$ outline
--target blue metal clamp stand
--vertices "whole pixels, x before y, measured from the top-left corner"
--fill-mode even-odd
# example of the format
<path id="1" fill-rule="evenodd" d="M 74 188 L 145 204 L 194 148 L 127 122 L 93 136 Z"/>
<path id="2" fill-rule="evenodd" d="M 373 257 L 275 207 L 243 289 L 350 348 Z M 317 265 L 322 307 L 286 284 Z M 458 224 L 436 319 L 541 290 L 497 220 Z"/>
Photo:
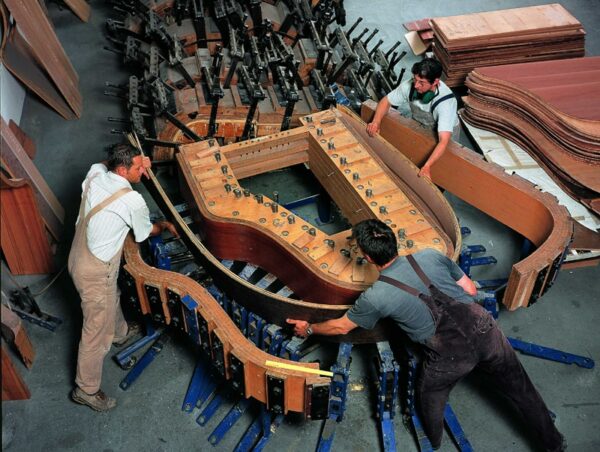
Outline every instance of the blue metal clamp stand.
<path id="1" fill-rule="evenodd" d="M 350 372 L 352 343 L 341 343 L 339 347 L 336 363 L 332 366 L 331 371 L 335 374 L 332 378 L 329 405 L 329 415 L 324 424 L 317 447 L 317 452 L 330 452 L 334 437 L 337 423 L 342 421 L 345 410 Z"/>
<path id="2" fill-rule="evenodd" d="M 396 444 L 393 419 L 395 414 L 396 403 L 399 372 L 399 367 L 395 360 L 393 353 L 388 342 L 384 341 L 376 344 L 378 352 L 378 367 L 377 418 L 379 419 L 383 443 L 383 448 L 385 452 L 396 450 Z"/>
<path id="3" fill-rule="evenodd" d="M 133 353 L 144 347 L 149 343 L 155 341 L 160 336 L 161 332 L 155 329 L 149 316 L 144 317 L 146 335 L 125 348 L 115 355 L 114 358 L 121 368 L 126 369 L 131 369 L 137 360 L 133 357 Z"/>
<path id="4" fill-rule="evenodd" d="M 163 332 L 141 358 L 137 362 L 121 382 L 120 381 L 119 387 L 123 390 L 127 390 L 148 366 L 153 362 L 156 357 L 162 350 L 169 338 L 170 337 Z"/>
<path id="5" fill-rule="evenodd" d="M 430 442 L 425 432 L 420 419 L 416 411 L 415 402 L 415 389 L 417 377 L 418 365 L 418 360 L 407 348 L 408 361 L 407 407 L 421 452 L 428 452 L 433 450 Z M 451 436 L 461 452 L 472 452 L 473 448 L 466 437 L 465 433 L 451 407 L 450 404 L 446 404 L 444 415 L 444 422 Z"/>
<path id="6" fill-rule="evenodd" d="M 284 416 L 283 414 L 278 414 L 274 416 L 266 410 L 266 408 L 261 403 L 260 408 L 260 414 L 248 428 L 243 436 L 235 448 L 233 452 L 245 452 L 252 451 L 257 452 L 262 451 L 266 444 L 283 420 Z"/>

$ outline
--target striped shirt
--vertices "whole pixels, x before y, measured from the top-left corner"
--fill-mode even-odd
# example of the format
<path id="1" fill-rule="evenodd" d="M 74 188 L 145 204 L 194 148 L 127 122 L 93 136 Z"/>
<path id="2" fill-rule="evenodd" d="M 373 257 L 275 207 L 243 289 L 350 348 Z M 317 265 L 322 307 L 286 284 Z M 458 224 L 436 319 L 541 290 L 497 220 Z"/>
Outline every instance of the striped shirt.
<path id="1" fill-rule="evenodd" d="M 130 229 L 134 231 L 135 241 L 140 242 L 148 238 L 152 228 L 149 216 L 149 210 L 146 203 L 141 194 L 135 191 L 131 191 L 114 201 L 92 217 L 89 223 L 86 236 L 88 248 L 92 254 L 106 263 L 119 252 Z M 82 185 L 84 191 L 88 179 L 97 174 L 91 182 L 85 207 L 85 216 L 95 206 L 122 188 L 131 188 L 131 184 L 126 179 L 111 171 L 102 163 L 92 165 Z"/>

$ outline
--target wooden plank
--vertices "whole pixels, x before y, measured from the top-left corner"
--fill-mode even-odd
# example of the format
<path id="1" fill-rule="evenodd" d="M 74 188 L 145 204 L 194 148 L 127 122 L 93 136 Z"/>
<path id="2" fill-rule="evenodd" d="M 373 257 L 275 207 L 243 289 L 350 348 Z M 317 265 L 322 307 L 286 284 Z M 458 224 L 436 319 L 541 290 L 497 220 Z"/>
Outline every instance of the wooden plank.
<path id="1" fill-rule="evenodd" d="M 13 343 L 23 362 L 28 369 L 32 367 L 35 356 L 35 351 L 21 320 L 13 311 L 3 304 L 1 306 L 1 316 L 3 328 L 3 335 L 7 341 Z M 10 335 L 9 339 L 5 335 Z"/>
<path id="2" fill-rule="evenodd" d="M 33 160 L 35 156 L 36 150 L 35 145 L 32 139 L 11 119 L 9 121 L 9 127 L 24 149 L 29 157 Z"/>
<path id="3" fill-rule="evenodd" d="M 82 98 L 78 88 L 78 77 L 55 33 L 53 27 L 41 8 L 38 2 L 21 0 L 6 0 L 6 4 L 11 12 L 18 26 L 30 44 L 34 55 L 39 63 L 48 73 L 77 117 L 82 115 Z"/>
<path id="4" fill-rule="evenodd" d="M 2 379 L 2 401 L 15 400 L 22 400 L 29 399 L 31 396 L 29 389 L 14 365 L 3 342 L 2 343 L 1 349 Z"/>
<path id="5" fill-rule="evenodd" d="M 11 272 L 16 275 L 31 274 L 47 274 L 53 271 L 52 255 L 42 220 L 37 207 L 32 189 L 24 179 L 16 180 L 7 178 L 4 174 L 1 174 L 0 201 L 2 208 L 0 212 L 1 227 L 0 236 L 0 244 Z"/>
<path id="6" fill-rule="evenodd" d="M 3 53 L 3 63 L 9 71 L 27 87 L 36 94 L 52 108 L 64 118 L 68 120 L 76 119 L 77 117 L 71 109 L 50 78 L 44 70 L 35 63 L 29 44 L 15 28 L 11 31 Z"/>
<path id="7" fill-rule="evenodd" d="M 64 0 L 64 3 L 84 22 L 88 22 L 91 14 L 91 8 L 88 3 L 83 0 Z"/>
<path id="8" fill-rule="evenodd" d="M 36 194 L 36 199 L 42 216 L 47 228 L 55 239 L 60 239 L 65 214 L 63 208 L 54 194 L 42 176 L 4 120 L 0 116 L 0 132 L 2 152 L 1 162 L 4 167 L 8 169 L 13 177 L 25 179 L 29 181 Z"/>

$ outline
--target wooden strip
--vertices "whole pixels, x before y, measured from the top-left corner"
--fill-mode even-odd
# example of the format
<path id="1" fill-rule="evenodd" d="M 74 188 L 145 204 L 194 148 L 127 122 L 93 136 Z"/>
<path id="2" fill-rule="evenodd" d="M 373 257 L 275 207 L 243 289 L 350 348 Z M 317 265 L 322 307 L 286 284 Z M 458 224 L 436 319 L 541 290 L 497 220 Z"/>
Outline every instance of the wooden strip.
<path id="1" fill-rule="evenodd" d="M 88 22 L 91 14 L 91 7 L 83 0 L 64 0 L 65 4 L 84 22 Z"/>
<path id="2" fill-rule="evenodd" d="M 13 0 L 6 0 L 6 4 L 14 17 L 18 25 L 31 45 L 32 51 L 38 62 L 48 73 L 77 117 L 81 117 L 82 109 L 82 98 L 78 88 L 78 77 L 58 39 L 51 24 L 37 1 Z"/>
<path id="3" fill-rule="evenodd" d="M 75 115 L 50 78 L 35 62 L 31 52 L 30 46 L 15 28 L 12 29 L 2 56 L 2 60 L 7 69 L 28 88 L 36 94 L 52 108 L 64 118 L 68 120 L 77 119 Z"/>
<path id="4" fill-rule="evenodd" d="M 0 117 L 0 131 L 2 151 L 2 163 L 10 172 L 13 177 L 29 180 L 36 194 L 36 198 L 40 211 L 45 223 L 53 237 L 58 240 L 62 232 L 62 226 L 64 222 L 64 210 L 40 173 L 14 135 L 2 117 Z"/>
<path id="5" fill-rule="evenodd" d="M 32 189 L 24 179 L 16 180 L 7 178 L 4 174 L 0 174 L 1 179 L 0 196 L 1 207 L 0 212 L 1 226 L 0 237 L 0 243 L 8 265 L 12 274 L 18 275 L 31 274 L 47 274 L 53 272 L 53 263 L 51 250 L 45 231 L 43 222 L 39 213 Z"/>
<path id="6" fill-rule="evenodd" d="M 26 384 L 15 367 L 3 342 L 1 348 L 2 381 L 2 401 L 15 400 L 22 400 L 31 398 L 31 394 Z"/>

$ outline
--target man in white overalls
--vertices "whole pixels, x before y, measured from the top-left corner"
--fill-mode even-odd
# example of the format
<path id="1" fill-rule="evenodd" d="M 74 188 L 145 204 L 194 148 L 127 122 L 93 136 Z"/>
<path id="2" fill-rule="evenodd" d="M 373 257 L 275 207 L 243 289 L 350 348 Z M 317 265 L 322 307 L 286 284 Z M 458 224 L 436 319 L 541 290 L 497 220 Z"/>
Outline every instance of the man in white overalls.
<path id="1" fill-rule="evenodd" d="M 372 121 L 367 126 L 367 131 L 370 136 L 375 136 L 380 130 L 381 121 L 392 105 L 404 111 L 409 105 L 412 118 L 428 128 L 437 130 L 438 138 L 438 143 L 418 174 L 431 179 L 430 171 L 432 166 L 444 153 L 452 137 L 457 141 L 460 132 L 460 128 L 457 112 L 457 99 L 446 84 L 440 80 L 442 73 L 442 66 L 438 61 L 432 58 L 426 58 L 412 66 L 413 78 L 404 82 L 379 101 Z"/>
<path id="2" fill-rule="evenodd" d="M 167 228 L 176 237 L 177 232 L 172 224 L 166 221 L 151 224 L 148 208 L 142 196 L 131 188 L 131 183 L 138 183 L 150 165 L 150 160 L 142 155 L 140 151 L 128 145 L 116 145 L 111 148 L 107 162 L 92 165 L 82 186 L 83 192 L 75 234 L 68 260 L 68 270 L 80 295 L 83 314 L 82 334 L 79 346 L 75 388 L 71 394 L 72 400 L 98 411 L 106 411 L 116 406 L 116 400 L 107 396 L 100 388 L 103 361 L 112 344 L 124 343 L 132 334 L 121 311 L 117 281 L 124 241 L 129 231 L 133 231 L 136 241 L 140 242 L 152 235 L 157 235 Z"/>

